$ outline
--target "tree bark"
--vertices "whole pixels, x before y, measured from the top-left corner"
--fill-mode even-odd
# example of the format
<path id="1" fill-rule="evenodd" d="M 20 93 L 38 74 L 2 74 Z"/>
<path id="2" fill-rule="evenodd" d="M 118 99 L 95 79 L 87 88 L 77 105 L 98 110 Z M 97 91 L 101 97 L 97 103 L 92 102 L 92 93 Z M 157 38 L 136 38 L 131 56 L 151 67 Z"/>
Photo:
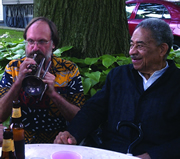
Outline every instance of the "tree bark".
<path id="1" fill-rule="evenodd" d="M 59 31 L 60 41 L 59 47 L 61 47 L 69 45 L 74 46 L 72 50 L 67 52 L 67 55 L 81 58 L 90 57 L 98 57 L 104 54 L 118 54 L 122 53 L 128 56 L 129 46 L 129 36 L 128 27 L 125 9 L 125 0 L 40 0 L 34 0 L 34 16 L 44 16 L 52 20 L 57 26 Z"/>

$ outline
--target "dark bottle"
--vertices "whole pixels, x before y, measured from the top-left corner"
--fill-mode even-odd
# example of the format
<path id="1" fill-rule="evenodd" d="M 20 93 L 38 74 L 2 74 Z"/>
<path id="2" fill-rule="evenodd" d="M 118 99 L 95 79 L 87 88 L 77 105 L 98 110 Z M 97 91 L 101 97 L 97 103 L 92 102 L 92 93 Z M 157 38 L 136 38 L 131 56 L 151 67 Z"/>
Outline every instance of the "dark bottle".
<path id="1" fill-rule="evenodd" d="M 13 134 L 15 149 L 15 151 L 17 159 L 25 159 L 25 148 L 24 131 L 24 127 L 21 120 L 21 107 L 19 105 L 20 101 L 13 101 L 13 105 L 12 112 L 10 128 L 13 130 Z"/>
<path id="2" fill-rule="evenodd" d="M 8 128 L 4 128 L 3 133 L 3 137 L 2 150 L 1 159 L 16 159 L 15 151 L 14 148 L 15 150 L 14 146 L 13 133 L 12 129 Z"/>

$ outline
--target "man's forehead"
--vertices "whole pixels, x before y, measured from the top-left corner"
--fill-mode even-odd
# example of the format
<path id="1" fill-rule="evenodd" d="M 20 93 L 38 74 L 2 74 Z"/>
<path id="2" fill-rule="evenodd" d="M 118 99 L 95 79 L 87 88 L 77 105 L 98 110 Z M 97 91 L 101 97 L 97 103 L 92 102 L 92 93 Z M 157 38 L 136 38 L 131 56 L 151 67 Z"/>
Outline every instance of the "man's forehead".
<path id="1" fill-rule="evenodd" d="M 137 43 L 142 43 L 147 44 L 145 43 L 155 42 L 155 39 L 153 39 L 150 33 L 151 32 L 137 32 L 135 33 L 134 33 L 130 40 L 130 42 Z"/>
<path id="2" fill-rule="evenodd" d="M 29 29 L 32 28 L 37 28 L 35 29 L 41 28 L 45 28 L 45 27 L 49 28 L 49 24 L 48 26 L 47 22 L 43 21 L 39 21 L 41 20 L 34 22 L 29 28 Z"/>
<path id="3" fill-rule="evenodd" d="M 48 24 L 46 22 L 42 21 L 36 21 L 38 22 L 34 22 L 28 29 L 26 34 L 27 36 L 27 38 L 31 38 L 34 37 L 32 38 L 36 37 L 38 39 L 42 38 L 43 40 L 43 36 L 45 38 L 50 38 L 51 36 L 51 31 Z"/>
<path id="4" fill-rule="evenodd" d="M 133 33 L 132 38 L 140 38 L 141 39 L 152 38 L 152 34 L 150 30 L 148 29 L 142 28 L 140 27 L 136 29 Z"/>

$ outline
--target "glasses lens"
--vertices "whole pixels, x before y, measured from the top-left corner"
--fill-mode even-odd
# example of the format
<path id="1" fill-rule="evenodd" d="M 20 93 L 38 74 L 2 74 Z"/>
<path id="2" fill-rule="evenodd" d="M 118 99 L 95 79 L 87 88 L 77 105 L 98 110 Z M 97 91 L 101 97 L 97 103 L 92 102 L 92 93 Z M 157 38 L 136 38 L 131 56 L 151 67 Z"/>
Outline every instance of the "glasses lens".
<path id="1" fill-rule="evenodd" d="M 43 46 L 49 43 L 51 41 L 42 40 L 36 41 L 30 40 L 26 40 L 24 41 L 26 45 L 29 44 L 27 45 L 34 46 L 35 44 L 35 43 L 40 46 Z"/>

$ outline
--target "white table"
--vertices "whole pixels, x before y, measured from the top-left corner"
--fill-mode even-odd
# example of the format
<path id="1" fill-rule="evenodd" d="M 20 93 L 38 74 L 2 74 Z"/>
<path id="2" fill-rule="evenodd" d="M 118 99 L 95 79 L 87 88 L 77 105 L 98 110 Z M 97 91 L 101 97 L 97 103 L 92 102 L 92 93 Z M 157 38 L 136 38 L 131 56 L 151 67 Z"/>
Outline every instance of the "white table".
<path id="1" fill-rule="evenodd" d="M 25 147 L 25 157 L 26 159 L 30 159 L 34 157 L 40 157 L 44 159 L 51 159 L 51 155 L 56 152 L 61 151 L 68 151 L 75 152 L 81 155 L 82 157 L 82 159 L 138 159 L 137 157 L 131 156 L 124 154 L 112 151 L 101 149 L 89 147 L 76 145 L 72 145 L 56 144 L 26 144 Z M 1 146 L 0 148 L 0 156 L 1 154 Z"/>

